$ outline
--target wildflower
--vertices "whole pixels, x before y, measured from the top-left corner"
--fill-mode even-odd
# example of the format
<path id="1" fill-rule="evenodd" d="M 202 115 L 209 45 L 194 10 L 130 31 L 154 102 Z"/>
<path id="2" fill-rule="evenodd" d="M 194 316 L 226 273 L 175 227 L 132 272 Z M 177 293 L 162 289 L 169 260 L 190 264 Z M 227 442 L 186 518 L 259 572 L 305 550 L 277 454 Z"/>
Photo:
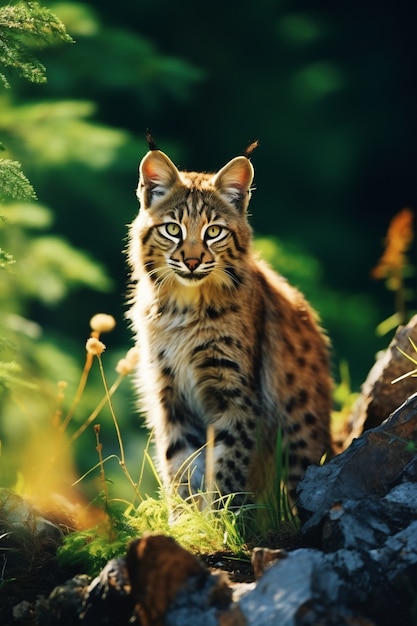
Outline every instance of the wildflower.
<path id="1" fill-rule="evenodd" d="M 134 347 L 130 349 L 129 350 L 126 355 L 126 359 L 131 363 L 132 367 L 136 366 L 138 364 L 139 360 L 139 349 L 135 347 Z"/>
<path id="2" fill-rule="evenodd" d="M 91 338 L 87 339 L 86 345 L 86 349 L 88 353 L 96 356 L 100 356 L 104 351 L 106 348 L 105 344 L 100 341 L 95 337 L 89 337 Z"/>
<path id="3" fill-rule="evenodd" d="M 92 330 L 98 333 L 109 332 L 115 328 L 116 322 L 113 316 L 104 313 L 100 313 L 93 316 L 90 321 L 90 326 Z"/>
<path id="4" fill-rule="evenodd" d="M 116 366 L 116 372 L 124 376 L 130 374 L 132 370 L 132 366 L 126 358 L 121 358 L 118 362 Z"/>
<path id="5" fill-rule="evenodd" d="M 127 375 L 131 373 L 137 364 L 139 359 L 139 350 L 136 348 L 131 348 L 127 353 L 125 357 L 119 360 L 116 366 L 116 372 L 122 375 Z"/>
<path id="6" fill-rule="evenodd" d="M 410 246 L 413 239 L 413 213 L 410 209 L 406 208 L 394 216 L 389 226 L 385 241 L 385 250 L 377 265 L 372 271 L 372 277 L 376 279 L 397 277 L 407 265 L 406 253 Z"/>

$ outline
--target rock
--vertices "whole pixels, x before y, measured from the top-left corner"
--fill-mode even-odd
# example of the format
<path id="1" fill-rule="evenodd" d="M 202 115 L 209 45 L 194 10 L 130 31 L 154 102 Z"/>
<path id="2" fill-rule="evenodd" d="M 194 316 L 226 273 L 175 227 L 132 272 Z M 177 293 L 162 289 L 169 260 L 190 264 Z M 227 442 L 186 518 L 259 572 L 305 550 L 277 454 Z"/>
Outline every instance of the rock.
<path id="1" fill-rule="evenodd" d="M 189 577 L 194 576 L 200 579 L 202 586 L 208 573 L 196 557 L 189 553 L 170 537 L 148 533 L 141 538 L 131 543 L 127 553 L 126 562 L 132 589 L 132 595 L 137 606 L 136 610 L 143 626 L 162 626 L 164 617 L 168 606 L 173 600 L 178 591 Z"/>
<path id="2" fill-rule="evenodd" d="M 62 532 L 57 525 L 44 518 L 30 502 L 8 489 L 0 489 L 0 529 L 2 532 L 2 541 L 6 538 L 15 539 L 19 543 L 18 536 L 34 542 L 48 542 L 50 541 L 60 543 L 63 536 Z"/>
<path id="3" fill-rule="evenodd" d="M 6 489 L 0 489 L 0 623 L 5 625 L 11 623 L 14 604 L 23 597 L 18 595 L 19 590 L 25 590 L 24 600 L 29 603 L 35 600 L 37 594 L 48 593 L 59 581 L 55 559 L 56 550 L 63 540 L 63 534 L 59 526 L 46 519 L 31 503 L 10 490 Z M 29 620 L 30 610 L 26 605 L 21 605 L 17 610 L 17 614 L 23 622 L 23 615 L 26 611 Z M 41 570 L 43 574 L 42 579 L 38 575 Z"/>
<path id="4" fill-rule="evenodd" d="M 89 577 L 85 575 L 78 575 L 68 581 L 62 585 L 55 587 L 47 599 L 41 598 L 36 602 L 34 613 L 36 617 L 35 622 L 36 626 L 76 626 L 79 622 L 79 617 L 80 611 L 87 587 L 90 581 Z"/>
<path id="5" fill-rule="evenodd" d="M 132 595 L 136 603 L 136 613 L 139 617 L 142 626 L 193 626 L 202 622 L 208 626 L 218 625 L 217 615 L 231 604 L 232 592 L 228 584 L 227 577 L 223 574 L 212 574 L 202 565 L 198 559 L 183 548 L 173 538 L 149 533 L 138 540 L 131 543 L 128 550 L 126 561 L 131 583 Z"/>
<path id="6" fill-rule="evenodd" d="M 349 537 L 345 525 L 335 533 L 340 540 L 340 548 L 328 553 L 310 548 L 302 548 L 285 554 L 281 551 L 257 551 L 258 558 L 267 563 L 265 571 L 254 587 L 246 584 L 247 592 L 242 592 L 242 583 L 232 605 L 232 590 L 225 575 L 211 573 L 170 537 L 149 535 L 132 543 L 128 551 L 128 557 L 112 560 L 92 583 L 76 578 L 54 590 L 48 600 L 37 602 L 34 623 L 38 626 L 75 626 L 79 624 L 122 626 L 133 624 L 144 626 L 298 626 L 390 626 L 394 623 L 410 626 L 412 596 L 408 596 L 407 580 L 412 590 L 417 570 L 417 520 L 413 518 L 407 526 L 397 532 L 391 529 L 405 519 L 406 513 L 415 518 L 415 484 L 403 483 L 393 488 L 383 500 L 386 508 L 399 506 L 401 513 L 394 515 L 394 522 L 386 525 L 376 537 L 379 544 L 374 546 L 372 532 L 366 534 L 364 542 Z M 331 522 L 335 524 L 355 511 L 354 501 L 347 501 Z M 22 607 L 22 611 L 16 611 L 16 617 L 31 615 L 30 607 Z M 374 498 L 371 504 L 376 520 L 379 509 Z M 131 579 L 126 577 L 126 572 L 133 572 Z M 371 520 L 371 531 L 377 525 Z M 80 614 L 81 604 L 86 608 Z M 274 564 L 269 560 L 278 557 Z"/>
<path id="7" fill-rule="evenodd" d="M 14 610 L 15 622 L 35 626 L 105 626 L 276 626 L 393 626 L 415 626 L 412 617 L 417 595 L 417 393 L 380 425 L 366 432 L 345 451 L 324 466 L 309 468 L 298 488 L 298 505 L 303 522 L 301 533 L 305 546 L 292 551 L 258 549 L 254 551 L 253 566 L 259 580 L 251 585 L 232 585 L 224 574 L 212 573 L 194 556 L 169 537 L 149 533 L 131 543 L 125 556 L 111 560 L 92 583 L 79 576 L 56 588 L 47 599 L 40 599 L 33 605 L 20 603 Z"/>
<path id="8" fill-rule="evenodd" d="M 32 622 L 34 618 L 34 613 L 35 613 L 34 609 L 33 604 L 27 601 L 28 600 L 23 600 L 18 604 L 13 607 L 12 612 L 13 621 L 17 623 L 28 624 Z"/>
<path id="9" fill-rule="evenodd" d="M 288 554 L 287 558 L 279 561 L 269 568 L 259 580 L 255 588 L 246 595 L 240 599 L 238 606 L 246 621 L 249 626 L 274 626 L 278 624 L 282 626 L 295 626 L 295 616 L 300 607 L 313 600 L 313 589 L 312 582 L 317 566 L 322 559 L 322 555 L 317 551 L 309 549 L 300 549 Z"/>
<path id="10" fill-rule="evenodd" d="M 320 547 L 322 557 L 314 578 L 313 600 L 309 601 L 308 623 L 331 624 L 328 620 L 330 606 L 342 607 L 344 616 L 355 610 L 363 617 L 380 626 L 389 626 L 395 623 L 411 625 L 411 606 L 416 593 L 415 582 L 417 574 L 417 449 L 416 445 L 417 421 L 417 394 L 410 398 L 379 426 L 366 432 L 344 452 L 324 466 L 309 468 L 299 486 L 298 503 L 304 521 L 301 531 L 305 544 Z"/>
<path id="11" fill-rule="evenodd" d="M 407 527 L 395 534 L 387 537 L 378 547 L 356 541 L 356 545 L 341 548 L 330 554 L 308 548 L 302 548 L 289 553 L 285 559 L 280 559 L 266 570 L 254 589 L 241 598 L 237 604 L 248 626 L 310 626 L 368 625 L 391 626 L 395 623 L 411 626 L 411 606 L 413 598 L 403 581 L 408 581 L 411 590 L 415 584 L 417 569 L 417 521 L 412 521 Z"/>
<path id="12" fill-rule="evenodd" d="M 411 395 L 416 391 L 416 378 L 407 377 L 392 385 L 392 381 L 414 369 L 414 364 L 403 355 L 398 349 L 416 358 L 410 339 L 417 345 L 417 315 L 415 315 L 405 327 L 400 326 L 386 351 L 381 354 L 370 371 L 362 387 L 362 392 L 355 404 L 349 419 L 351 433 L 345 444 L 346 448 L 353 438 L 359 436 L 363 430 L 377 426 L 384 420 Z"/>
<path id="13" fill-rule="evenodd" d="M 229 586 L 227 578 L 224 574 L 220 573 L 211 574 L 207 573 L 203 580 L 200 577 L 192 576 L 181 588 L 170 605 L 165 617 L 164 626 L 195 626 L 200 624 L 206 626 L 219 626 L 219 615 L 223 612 L 227 611 L 232 599 L 232 592 Z M 237 624 L 237 621 L 231 623 Z"/>
<path id="14" fill-rule="evenodd" d="M 226 612 L 222 613 L 218 615 L 218 622 L 219 626 L 247 626 L 247 622 L 239 606 L 236 605 Z"/>
<path id="15" fill-rule="evenodd" d="M 126 559 L 123 557 L 110 560 L 97 577 L 91 582 L 86 591 L 80 616 L 83 626 L 94 626 L 98 623 L 109 626 L 124 626 L 130 624 L 139 624 L 139 621 L 131 621 L 135 602 L 131 594 L 131 586 L 126 564 Z"/>
<path id="16" fill-rule="evenodd" d="M 329 595 L 331 589 L 331 600 L 338 606 L 343 604 L 349 608 L 360 608 L 361 614 L 374 621 L 379 626 L 391 626 L 392 624 L 411 625 L 411 611 L 413 596 L 409 594 L 408 586 L 415 595 L 415 585 L 417 570 L 417 521 L 411 521 L 407 527 L 385 540 L 378 548 L 370 549 L 359 544 L 356 549 L 343 548 L 333 553 L 325 555 L 323 566 L 316 580 L 318 595 L 323 598 Z"/>
<path id="17" fill-rule="evenodd" d="M 366 432 L 358 439 L 352 442 L 349 448 L 325 465 L 308 467 L 303 479 L 299 484 L 297 495 L 297 505 L 300 517 L 305 522 L 302 528 L 302 536 L 311 544 L 320 541 L 322 525 L 328 517 L 331 508 L 334 507 L 332 515 L 337 515 L 337 505 L 348 500 L 361 500 L 370 496 L 384 497 L 393 486 L 407 479 L 406 472 L 410 476 L 415 475 L 417 459 L 417 449 L 414 443 L 417 426 L 417 394 L 414 394 L 385 421 L 379 426 Z"/>
<path id="18" fill-rule="evenodd" d="M 379 547 L 390 537 L 407 527 L 412 519 L 417 516 L 417 487 L 415 483 L 406 483 L 394 488 L 383 498 L 379 499 L 374 496 L 359 500 L 348 499 L 331 507 L 324 521 L 322 532 L 322 547 L 327 553 L 343 548 L 362 549 Z"/>
<path id="19" fill-rule="evenodd" d="M 263 575 L 265 571 L 270 565 L 278 560 L 287 558 L 288 554 L 285 550 L 281 549 L 272 549 L 264 548 L 260 547 L 253 550 L 251 560 L 255 576 L 258 579 Z"/>

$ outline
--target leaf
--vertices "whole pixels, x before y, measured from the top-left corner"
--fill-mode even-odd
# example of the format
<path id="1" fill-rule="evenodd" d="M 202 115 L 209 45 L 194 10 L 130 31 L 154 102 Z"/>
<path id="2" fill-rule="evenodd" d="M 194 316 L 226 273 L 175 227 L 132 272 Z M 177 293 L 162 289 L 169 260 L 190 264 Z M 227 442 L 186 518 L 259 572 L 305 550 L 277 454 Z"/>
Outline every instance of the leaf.
<path id="1" fill-rule="evenodd" d="M 43 302 L 56 303 L 66 296 L 69 290 L 74 287 L 85 287 L 105 292 L 110 289 L 111 283 L 103 268 L 86 253 L 74 248 L 67 242 L 59 237 L 49 236 L 43 236 L 33 241 L 31 248 L 30 256 L 34 271 L 31 275 L 31 288 Z"/>
<path id="2" fill-rule="evenodd" d="M 60 101 L 41 101 L 8 108 L 6 103 L 1 120 L 1 130 L 12 134 L 17 146 L 23 146 L 27 153 L 36 154 L 38 167 L 51 166 L 64 166 L 68 169 L 71 163 L 82 163 L 93 169 L 101 170 L 114 163 L 120 150 L 128 143 L 129 136 L 126 131 L 92 123 L 87 119 L 95 113 L 94 102 L 62 100 Z"/>
<path id="3" fill-rule="evenodd" d="M 0 247 L 0 268 L 3 269 L 9 265 L 14 263 L 15 262 L 12 255 Z"/>
<path id="4" fill-rule="evenodd" d="M 0 64 L 16 71 L 21 76 L 31 82 L 36 83 L 46 82 L 45 68 L 42 63 L 35 58 L 30 49 L 34 45 L 40 46 L 51 45 L 57 42 L 72 43 L 73 39 L 68 34 L 62 21 L 48 9 L 35 2 L 26 2 L 20 1 L 14 5 L 10 5 L 0 8 Z M 5 74 L 0 74 L 0 78 L 6 88 L 10 86 Z"/>
<path id="5" fill-rule="evenodd" d="M 27 202 L 14 202 L 3 205 L 1 209 L 1 215 L 5 223 L 6 228 L 14 228 L 18 227 L 23 229 L 42 230 L 50 227 L 53 221 L 53 215 L 50 209 L 39 203 Z"/>
<path id="6" fill-rule="evenodd" d="M 27 200 L 36 199 L 36 194 L 31 184 L 21 170 L 21 166 L 18 162 L 7 159 L 0 159 L 0 200 L 3 201 L 10 199 L 14 199 Z"/>
<path id="7" fill-rule="evenodd" d="M 12 387 L 18 386 L 23 387 L 30 389 L 35 389 L 36 385 L 30 383 L 19 376 L 21 373 L 21 367 L 14 361 L 6 362 L 0 361 L 0 390 L 5 388 L 8 389 Z"/>

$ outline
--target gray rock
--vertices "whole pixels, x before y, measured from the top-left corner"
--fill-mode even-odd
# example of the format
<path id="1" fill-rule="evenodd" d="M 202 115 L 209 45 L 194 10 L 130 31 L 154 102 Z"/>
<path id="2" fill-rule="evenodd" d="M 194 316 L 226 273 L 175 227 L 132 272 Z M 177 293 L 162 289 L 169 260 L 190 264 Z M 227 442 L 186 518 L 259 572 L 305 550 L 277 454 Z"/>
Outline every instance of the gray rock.
<path id="1" fill-rule="evenodd" d="M 0 489 L 0 529 L 4 532 L 17 535 L 20 533 L 26 538 L 30 538 L 42 541 L 50 539 L 61 542 L 63 535 L 59 527 L 55 524 L 43 517 L 30 502 L 8 489 Z"/>
<path id="2" fill-rule="evenodd" d="M 263 576 L 257 583 L 256 587 L 241 599 L 238 604 L 242 613 L 250 626 L 295 626 L 296 615 L 301 606 L 314 600 L 313 580 L 323 561 L 323 556 L 320 552 L 310 549 L 301 549 L 289 554 L 287 559 L 282 559 L 268 569 Z"/>
<path id="3" fill-rule="evenodd" d="M 218 574 L 213 574 L 202 580 L 197 577 L 190 578 L 179 592 L 170 607 L 165 617 L 164 626 L 195 626 L 199 625 L 210 626 L 218 626 L 218 613 L 223 609 L 227 609 L 229 605 L 229 600 L 221 595 L 217 600 L 217 591 L 219 584 L 222 586 L 223 576 Z"/>
<path id="4" fill-rule="evenodd" d="M 310 466 L 299 484 L 297 504 L 300 516 L 303 521 L 302 534 L 309 544 L 321 545 L 323 523 L 328 519 L 331 510 L 342 503 L 349 509 L 348 501 L 360 501 L 371 498 L 383 498 L 393 487 L 402 482 L 413 480 L 416 475 L 417 461 L 417 450 L 414 444 L 414 438 L 417 431 L 417 394 L 414 394 L 386 420 L 379 426 L 366 432 L 358 439 L 354 441 L 348 449 L 323 466 Z M 335 516 L 338 512 L 334 511 L 331 515 Z M 364 520 L 365 527 L 370 525 Z"/>

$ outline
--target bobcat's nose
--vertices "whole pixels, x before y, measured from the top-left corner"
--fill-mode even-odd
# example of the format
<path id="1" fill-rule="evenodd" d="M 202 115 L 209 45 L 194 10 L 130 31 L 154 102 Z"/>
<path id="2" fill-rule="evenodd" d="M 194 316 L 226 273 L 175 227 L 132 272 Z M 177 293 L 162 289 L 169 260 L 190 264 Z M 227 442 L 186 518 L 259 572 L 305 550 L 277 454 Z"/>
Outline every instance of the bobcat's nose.
<path id="1" fill-rule="evenodd" d="M 201 259 L 189 257 L 191 258 L 185 258 L 184 261 L 185 264 L 190 271 L 191 272 L 193 272 L 200 264 L 200 260 Z"/>

